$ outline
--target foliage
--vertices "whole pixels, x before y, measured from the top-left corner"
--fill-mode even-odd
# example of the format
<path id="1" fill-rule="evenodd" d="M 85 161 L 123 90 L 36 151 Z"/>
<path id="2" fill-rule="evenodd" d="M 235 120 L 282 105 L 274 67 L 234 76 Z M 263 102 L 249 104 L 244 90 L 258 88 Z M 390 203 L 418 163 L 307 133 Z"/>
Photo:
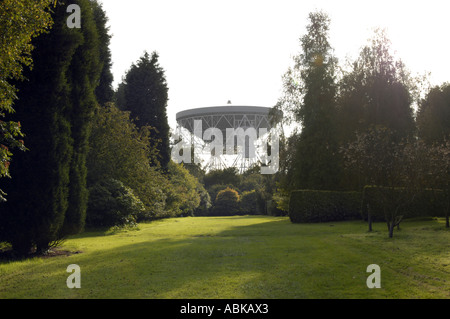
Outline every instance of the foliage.
<path id="1" fill-rule="evenodd" d="M 290 192 L 282 188 L 279 188 L 273 195 L 273 199 L 275 203 L 275 206 L 277 209 L 287 213 L 289 210 L 289 208 Z"/>
<path id="2" fill-rule="evenodd" d="M 97 104 L 95 92 L 98 86 L 103 67 L 102 57 L 100 53 L 100 41 L 98 31 L 98 26 L 95 20 L 93 12 L 93 2 L 86 0 L 77 0 L 82 12 L 83 22 L 83 26 L 80 30 L 83 41 L 77 47 L 68 70 L 71 81 L 71 92 L 72 110 L 70 110 L 71 134 L 73 149 L 70 171 L 69 198 L 69 205 L 66 213 L 62 232 L 66 235 L 76 234 L 82 231 L 84 226 L 88 198 L 87 181 L 87 169 L 86 162 L 88 154 L 88 146 L 94 112 Z"/>
<path id="3" fill-rule="evenodd" d="M 349 72 L 344 72 L 343 77 L 339 84 L 339 121 L 342 128 L 340 132 L 342 140 L 346 141 L 354 139 L 354 133 L 362 133 L 374 126 L 384 126 L 393 131 L 401 137 L 411 136 L 415 129 L 412 105 L 414 99 L 416 87 L 413 79 L 401 60 L 395 60 L 391 48 L 391 44 L 384 29 L 377 29 L 369 44 L 363 47 L 357 60 L 351 64 Z"/>
<path id="4" fill-rule="evenodd" d="M 204 176 L 203 180 L 206 188 L 208 188 L 214 185 L 232 185 L 237 188 L 241 182 L 241 178 L 236 167 L 229 167 L 224 169 L 218 170 L 214 170 L 210 171 Z"/>
<path id="5" fill-rule="evenodd" d="M 133 63 L 130 69 L 126 74 L 121 85 L 119 85 L 119 89 L 117 102 L 120 109 L 131 111 L 131 117 L 135 122 L 138 127 L 150 126 L 156 129 L 157 135 L 160 142 L 158 146 L 160 156 L 161 168 L 167 170 L 171 157 L 171 153 L 169 147 L 169 128 L 167 116 L 168 89 L 163 68 L 159 64 L 159 55 L 154 51 L 150 56 L 146 51 L 143 56 L 138 60 L 136 64 Z"/>
<path id="6" fill-rule="evenodd" d="M 440 86 L 432 87 L 427 93 L 426 97 L 420 102 L 417 117 L 418 137 L 427 144 L 429 149 L 427 160 L 431 161 L 428 183 L 428 187 L 441 188 L 447 193 L 446 226 L 450 228 L 450 141 L 450 84 L 446 83 Z"/>
<path id="7" fill-rule="evenodd" d="M 200 182 L 197 186 L 197 190 L 200 198 L 200 202 L 199 206 L 195 209 L 194 214 L 196 216 L 208 216 L 212 207 L 212 203 L 211 198 L 209 194 L 201 183 Z"/>
<path id="8" fill-rule="evenodd" d="M 417 122 L 419 137 L 429 144 L 438 143 L 443 143 L 446 139 L 450 139 L 450 82 L 442 85 L 431 88 L 424 99 L 420 102 L 417 118 Z"/>
<path id="9" fill-rule="evenodd" d="M 412 201 L 400 206 L 399 209 L 398 216 L 404 218 L 429 217 L 444 217 L 448 200 L 444 191 L 437 189 L 425 189 L 417 194 Z M 402 188 L 387 188 L 383 191 L 379 191 L 380 186 L 366 186 L 364 188 L 362 200 L 362 209 L 363 217 L 367 220 L 369 212 L 372 221 L 385 221 L 386 209 L 395 209 L 399 205 L 397 202 L 397 198 L 402 197 L 402 193 L 406 190 Z"/>
<path id="10" fill-rule="evenodd" d="M 166 204 L 166 211 L 172 216 L 193 216 L 195 211 L 200 205 L 200 198 L 201 186 L 196 178 L 189 173 L 189 171 L 180 164 L 174 163 L 172 160 L 169 164 L 169 175 L 170 186 L 168 189 Z"/>
<path id="11" fill-rule="evenodd" d="M 45 251 L 51 242 L 59 240 L 63 235 L 61 231 L 69 201 L 70 167 L 73 154 L 73 143 L 71 133 L 71 115 L 73 104 L 71 97 L 72 89 L 72 75 L 69 70 L 77 48 L 84 42 L 80 29 L 67 29 L 65 6 L 58 4 L 53 15 L 54 25 L 50 33 L 41 35 L 33 43 L 36 48 L 33 53 L 34 69 L 24 74 L 28 80 L 17 84 L 20 93 L 15 115 L 22 123 L 26 136 L 24 140 L 29 151 L 15 156 L 15 163 L 11 167 L 14 178 L 6 184 L 9 195 L 8 201 L 2 208 L 2 221 L 7 227 L 9 241 L 18 253 L 25 254 L 34 246 L 40 251 Z M 22 200 L 25 193 L 28 200 Z"/>
<path id="12" fill-rule="evenodd" d="M 91 1 L 93 10 L 93 14 L 97 29 L 99 44 L 100 62 L 102 67 L 98 85 L 95 90 L 97 101 L 100 105 L 103 105 L 114 100 L 114 90 L 112 86 L 113 81 L 112 68 L 112 55 L 109 47 L 111 38 L 110 29 L 107 25 L 108 23 L 108 18 L 100 2 L 96 0 Z"/>
<path id="13" fill-rule="evenodd" d="M 235 215 L 240 213 L 240 209 L 239 204 L 240 197 L 237 191 L 229 187 L 220 191 L 217 195 L 214 206 L 212 210 L 212 216 L 230 216 Z"/>
<path id="14" fill-rule="evenodd" d="M 335 117 L 337 87 L 336 82 L 337 59 L 333 55 L 333 51 L 329 41 L 329 30 L 330 20 L 326 13 L 320 12 L 310 13 L 306 33 L 300 40 L 302 50 L 300 54 L 294 58 L 295 65 L 286 72 L 283 83 L 284 93 L 275 108 L 283 112 L 288 125 L 291 119 L 302 126 L 297 138 L 291 140 L 293 157 L 287 170 L 284 188 L 289 189 L 311 188 L 318 189 L 332 189 L 336 188 L 339 174 L 337 145 L 334 119 Z"/>
<path id="15" fill-rule="evenodd" d="M 135 225 L 141 214 L 143 214 L 145 207 L 141 200 L 134 194 L 131 188 L 125 186 L 122 182 L 112 179 L 109 179 L 98 182 L 89 188 L 89 193 L 90 193 L 87 213 L 86 218 L 86 225 L 89 227 L 101 227 L 126 226 Z"/>
<path id="16" fill-rule="evenodd" d="M 374 189 L 380 193 L 378 197 L 383 208 L 384 216 L 389 228 L 389 237 L 393 237 L 393 229 L 400 224 L 402 217 L 401 211 L 403 207 L 410 205 L 418 195 L 426 187 L 431 168 L 429 148 L 422 142 L 414 139 L 400 138 L 396 133 L 385 127 L 379 126 L 363 134 L 358 134 L 356 140 L 348 145 L 344 152 L 345 163 L 350 169 L 358 171 L 364 178 L 365 185 L 372 185 L 379 186 Z"/>
<path id="17" fill-rule="evenodd" d="M 33 44 L 31 43 L 34 38 L 47 31 L 51 27 L 53 22 L 49 11 L 50 5 L 55 1 L 51 0 L 3 0 L 0 9 L 0 34 L 2 34 L 0 41 L 0 111 L 3 117 L 5 111 L 9 113 L 13 112 L 12 104 L 15 99 L 17 90 L 9 81 L 13 79 L 16 80 L 24 80 L 23 72 L 25 67 L 32 67 L 33 60 L 31 54 L 34 48 Z"/>
<path id="18" fill-rule="evenodd" d="M 242 214 L 255 215 L 262 214 L 261 203 L 259 193 L 255 190 L 254 189 L 250 191 L 245 191 L 241 194 L 240 199 L 240 209 Z"/>
<path id="19" fill-rule="evenodd" d="M 8 240 L 19 253 L 26 254 L 33 246 L 40 252 L 45 252 L 53 243 L 70 234 L 74 234 L 83 230 L 86 214 L 88 195 L 86 180 L 87 173 L 86 160 L 93 113 L 97 103 L 95 94 L 103 64 L 101 60 L 98 26 L 94 19 L 92 2 L 88 0 L 70 1 L 81 7 L 83 19 L 83 29 L 71 29 L 67 27 L 67 1 L 58 1 L 52 14 L 54 22 L 51 31 L 36 38 L 33 44 L 36 48 L 33 52 L 34 68 L 23 75 L 29 80 L 17 84 L 19 92 L 15 116 L 21 121 L 26 135 L 24 141 L 29 151 L 16 157 L 13 170 L 15 177 L 6 185 L 11 195 L 8 202 L 3 208 L 1 217 L 9 229 Z M 22 200 L 23 194 L 27 195 L 27 201 Z"/>
<path id="20" fill-rule="evenodd" d="M 260 167 L 256 166 L 241 173 L 240 175 L 235 167 L 231 167 L 218 170 L 213 170 L 205 174 L 203 178 L 205 188 L 209 194 L 212 202 L 212 206 L 211 214 L 214 214 L 214 208 L 218 194 L 223 190 L 230 188 L 237 192 L 243 201 L 239 204 L 245 209 L 240 213 L 260 214 L 264 214 L 268 213 L 274 187 L 275 179 L 275 175 L 262 175 L 260 172 Z"/>
<path id="21" fill-rule="evenodd" d="M 169 182 L 158 169 L 157 152 L 155 145 L 153 130 L 149 127 L 138 128 L 130 119 L 129 112 L 121 111 L 113 104 L 108 104 L 103 107 L 97 107 L 89 143 L 90 149 L 87 160 L 88 174 L 88 186 L 93 186 L 97 181 L 112 178 L 120 181 L 132 189 L 135 194 L 141 199 L 145 206 L 145 214 L 141 217 L 148 219 L 165 215 L 165 203 L 167 196 L 164 190 L 168 188 Z"/>
<path id="22" fill-rule="evenodd" d="M 17 89 L 14 84 L 14 81 L 20 81 L 25 79 L 23 73 L 25 67 L 32 68 L 33 60 L 31 54 L 34 48 L 31 40 L 41 34 L 47 32 L 53 23 L 49 8 L 54 1 L 52 0 L 3 0 L 0 7 L 0 57 L 0 118 L 4 118 L 7 114 L 14 113 L 13 103 L 17 98 Z M 18 149 L 22 151 L 26 150 L 21 139 L 24 135 L 21 131 L 20 118 L 19 121 L 6 121 L 0 120 L 0 177 L 10 177 L 9 168 L 14 149 Z M 4 191 L 0 190 L 0 201 L 6 200 Z"/>
<path id="23" fill-rule="evenodd" d="M 358 134 L 363 134 L 378 127 L 384 127 L 397 137 L 395 143 L 404 138 L 411 138 L 415 132 L 415 125 L 413 115 L 413 104 L 416 93 L 416 85 L 402 61 L 395 59 L 391 49 L 391 44 L 384 30 L 378 29 L 368 44 L 361 49 L 359 56 L 355 61 L 351 63 L 349 71 L 344 71 L 339 85 L 338 108 L 336 120 L 340 128 L 337 132 L 341 147 L 356 140 Z M 349 189 L 361 190 L 365 184 L 358 173 L 347 169 L 346 173 L 342 182 L 342 187 Z"/>
<path id="24" fill-rule="evenodd" d="M 356 220 L 361 219 L 361 192 L 355 192 L 323 191 L 317 190 L 296 190 L 291 193 L 289 204 L 289 216 L 292 223 L 311 223 L 337 221 Z"/>
<path id="25" fill-rule="evenodd" d="M 223 190 L 227 188 L 230 188 L 236 190 L 239 194 L 239 189 L 237 189 L 234 185 L 230 184 L 225 184 L 227 185 L 221 184 L 215 184 L 207 188 L 207 190 L 211 199 L 212 199 L 212 204 L 214 204 L 216 200 L 218 193 Z"/>

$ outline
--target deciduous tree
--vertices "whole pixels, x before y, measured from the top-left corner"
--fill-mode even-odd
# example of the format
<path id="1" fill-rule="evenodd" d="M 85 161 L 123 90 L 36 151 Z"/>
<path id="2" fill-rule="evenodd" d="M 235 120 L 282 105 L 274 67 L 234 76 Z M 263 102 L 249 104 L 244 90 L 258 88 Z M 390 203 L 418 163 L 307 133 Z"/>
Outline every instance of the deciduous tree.
<path id="1" fill-rule="evenodd" d="M 32 68 L 33 61 L 31 54 L 34 48 L 31 40 L 41 34 L 48 31 L 51 27 L 53 23 L 49 9 L 54 2 L 53 0 L 2 0 L 0 7 L 0 113 L 0 118 L 4 118 L 9 114 L 14 113 L 14 102 L 17 97 L 17 89 L 14 83 L 25 79 L 24 72 L 25 68 Z M 16 121 L 0 120 L 0 177 L 10 177 L 9 168 L 14 149 L 25 150 L 22 140 L 23 134 L 21 131 L 20 118 Z M 0 190 L 0 201 L 5 200 L 5 193 Z"/>

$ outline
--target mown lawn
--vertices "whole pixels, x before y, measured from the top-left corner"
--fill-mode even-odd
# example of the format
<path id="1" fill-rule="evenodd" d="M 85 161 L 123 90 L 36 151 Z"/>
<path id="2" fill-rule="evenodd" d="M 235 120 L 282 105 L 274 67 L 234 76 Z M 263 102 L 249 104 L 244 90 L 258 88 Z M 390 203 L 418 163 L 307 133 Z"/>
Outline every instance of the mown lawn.
<path id="1" fill-rule="evenodd" d="M 140 229 L 115 233 L 105 232 L 90 232 L 68 239 L 60 249 L 78 253 L 46 258 L 37 258 L 21 261 L 0 261 L 0 298 L 149 298 L 153 299 L 242 298 L 260 299 L 335 298 L 450 298 L 450 231 L 444 227 L 444 220 L 404 221 L 400 230 L 395 232 L 393 240 L 388 238 L 385 223 L 375 224 L 373 232 L 368 232 L 364 222 L 345 222 L 321 224 L 292 224 L 287 217 L 244 216 L 239 217 L 203 217 L 171 219 L 138 225 Z M 67 267 L 72 263 L 81 267 L 81 289 L 70 289 L 66 287 Z M 365 271 L 369 264 L 378 264 L 381 269 L 381 289 L 369 289 L 365 283 L 369 274 Z"/>

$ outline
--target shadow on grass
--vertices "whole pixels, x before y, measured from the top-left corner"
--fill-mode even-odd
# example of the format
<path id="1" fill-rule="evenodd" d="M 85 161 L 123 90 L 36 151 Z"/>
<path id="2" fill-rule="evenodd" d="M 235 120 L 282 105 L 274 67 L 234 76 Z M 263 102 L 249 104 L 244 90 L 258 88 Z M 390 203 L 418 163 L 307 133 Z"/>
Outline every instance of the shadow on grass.
<path id="1" fill-rule="evenodd" d="M 364 246 L 365 236 L 356 239 L 342 236 L 342 234 L 366 233 L 366 224 L 362 222 L 350 222 L 319 224 L 293 224 L 286 218 L 242 216 L 238 217 L 212 217 L 217 223 L 229 221 L 233 218 L 244 220 L 259 219 L 253 224 L 232 226 L 228 229 L 206 236 L 191 235 L 181 239 L 163 238 L 123 245 L 112 248 L 52 259 L 52 266 L 45 262 L 33 266 L 32 273 L 49 275 L 44 284 L 38 275 L 27 279 L 31 286 L 40 286 L 41 295 L 44 290 L 46 298 L 121 298 L 182 299 L 211 298 L 215 299 L 228 298 L 275 299 L 368 297 L 365 268 L 377 258 L 384 259 L 392 258 L 389 253 Z M 80 265 L 82 274 L 82 289 L 70 290 L 65 287 L 66 272 L 64 268 L 73 263 Z M 78 239 L 102 237 L 102 232 L 91 232 L 74 236 Z M 426 221 L 423 226 L 435 228 L 437 221 Z M 371 295 L 386 297 L 386 290 Z M 384 237 L 384 231 L 376 236 Z M 406 260 L 402 266 L 408 265 Z"/>

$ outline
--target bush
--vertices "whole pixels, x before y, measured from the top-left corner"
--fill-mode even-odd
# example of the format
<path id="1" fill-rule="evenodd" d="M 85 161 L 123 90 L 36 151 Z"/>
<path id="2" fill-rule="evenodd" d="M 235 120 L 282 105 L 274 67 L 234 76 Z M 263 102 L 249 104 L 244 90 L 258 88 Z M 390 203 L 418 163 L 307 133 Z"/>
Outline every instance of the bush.
<path id="1" fill-rule="evenodd" d="M 240 209 L 242 214 L 246 214 L 253 215 L 261 214 L 262 212 L 260 208 L 260 197 L 258 193 L 254 190 L 250 191 L 246 191 L 242 193 L 240 200 Z"/>
<path id="2" fill-rule="evenodd" d="M 232 189 L 238 192 L 241 191 L 234 186 L 230 184 L 224 185 L 226 184 L 215 184 L 213 185 L 206 188 L 206 189 L 208 192 L 212 201 L 212 204 L 214 204 L 216 199 L 219 192 L 228 188 Z"/>
<path id="3" fill-rule="evenodd" d="M 364 188 L 362 202 L 362 210 L 363 218 L 367 220 L 368 212 L 368 207 L 370 207 L 370 212 L 372 221 L 385 221 L 385 210 L 395 209 L 397 205 L 400 208 L 398 214 L 403 216 L 403 218 L 428 217 L 444 217 L 447 198 L 442 190 L 438 190 L 426 189 L 419 193 L 409 202 L 402 203 L 398 202 L 405 190 L 404 188 L 385 188 L 374 186 L 365 186 Z"/>
<path id="4" fill-rule="evenodd" d="M 201 185 L 197 179 L 189 173 L 189 171 L 180 164 L 170 161 L 168 164 L 169 178 L 170 184 L 166 191 L 167 196 L 166 203 L 166 211 L 170 214 L 166 217 L 189 216 L 193 216 L 195 211 L 200 205 L 200 192 Z"/>
<path id="5" fill-rule="evenodd" d="M 240 198 L 237 191 L 228 187 L 225 189 L 220 191 L 217 195 L 214 206 L 212 210 L 212 216 L 231 216 L 240 214 L 240 210 L 239 203 Z"/>
<path id="6" fill-rule="evenodd" d="M 87 212 L 86 221 L 87 226 L 94 227 L 104 227 L 121 226 L 134 225 L 139 217 L 145 210 L 145 206 L 129 187 L 127 187 L 120 181 L 113 179 L 108 179 L 97 183 L 90 188 L 90 193 Z"/>
<path id="7" fill-rule="evenodd" d="M 167 176 L 160 168 L 158 163 L 157 142 L 154 136 L 154 130 L 148 127 L 137 128 L 131 120 L 128 112 L 120 111 L 113 103 L 96 109 L 89 145 L 90 150 L 87 160 L 88 174 L 87 179 L 89 188 L 93 187 L 97 182 L 112 179 L 120 181 L 132 189 L 134 194 L 142 201 L 145 206 L 146 210 L 140 219 L 147 220 L 164 217 L 166 213 L 166 202 L 168 190 L 170 186 Z"/>
<path id="8" fill-rule="evenodd" d="M 361 219 L 361 192 L 346 192 L 328 191 L 306 190 L 298 190 L 291 193 L 289 204 L 289 216 L 292 223 L 310 223 L 335 221 L 354 220 Z"/>
<path id="9" fill-rule="evenodd" d="M 209 194 L 201 184 L 199 184 L 198 187 L 198 191 L 200 198 L 200 205 L 196 208 L 194 212 L 194 216 L 207 216 L 210 214 L 210 210 L 212 206 L 211 199 Z"/>
<path id="10" fill-rule="evenodd" d="M 272 216 L 288 216 L 288 213 L 289 209 L 287 208 L 286 210 L 282 209 L 279 208 L 279 206 L 275 200 L 268 200 L 265 202 L 265 206 L 266 214 Z"/>

